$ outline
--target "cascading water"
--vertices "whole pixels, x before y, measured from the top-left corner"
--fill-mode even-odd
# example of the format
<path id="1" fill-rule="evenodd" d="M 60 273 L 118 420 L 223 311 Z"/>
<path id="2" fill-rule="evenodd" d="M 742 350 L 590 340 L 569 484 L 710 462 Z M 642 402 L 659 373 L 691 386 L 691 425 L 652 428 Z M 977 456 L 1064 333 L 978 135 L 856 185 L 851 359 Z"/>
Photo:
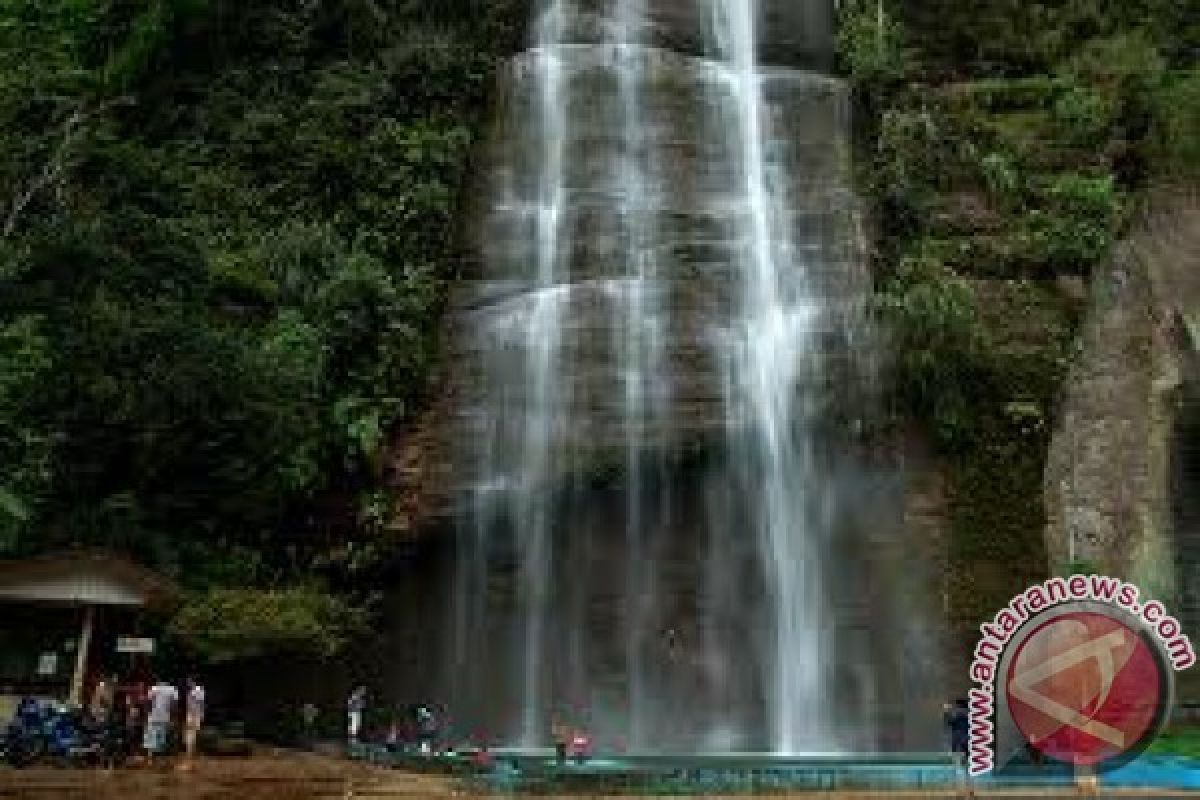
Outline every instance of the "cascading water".
<path id="1" fill-rule="evenodd" d="M 756 62 L 755 10 L 750 0 L 712 0 L 722 57 L 726 60 L 738 125 L 730 131 L 740 147 L 741 188 L 738 239 L 742 296 L 731 328 L 723 336 L 719 348 L 728 373 L 731 448 L 740 455 L 743 491 L 758 497 L 756 516 L 746 520 L 758 537 L 772 617 L 774 651 L 767 678 L 772 700 L 770 720 L 774 746 L 782 752 L 821 751 L 837 745 L 825 722 L 828 698 L 822 666 L 828 656 L 821 632 L 824 615 L 818 537 L 826 532 L 819 515 L 823 476 L 815 469 L 807 435 L 813 430 L 803 402 L 815 389 L 819 357 L 815 335 L 821 305 L 805 283 L 810 265 L 792 235 L 785 175 L 769 175 L 784 165 L 768 163 L 765 149 L 768 140 L 760 74 Z"/>
<path id="2" fill-rule="evenodd" d="M 536 11 L 534 45 L 512 61 L 483 163 L 477 273 L 456 291 L 450 359 L 455 371 L 447 425 L 457 553 L 439 689 L 461 719 L 509 743 L 546 744 L 553 715 L 590 727 L 602 741 L 638 750 L 761 749 L 791 752 L 873 747 L 884 695 L 874 677 L 900 664 L 878 613 L 890 603 L 867 585 L 882 575 L 862 552 L 863 503 L 894 504 L 894 493 L 875 491 L 846 446 L 865 349 L 859 345 L 866 280 L 846 162 L 846 90 L 812 69 L 827 57 L 830 7 L 816 0 L 545 0 Z M 829 595 L 835 585 L 853 601 Z"/>
<path id="3" fill-rule="evenodd" d="M 649 155 L 642 135 L 641 98 L 637 77 L 638 59 L 638 26 L 644 18 L 645 0 L 616 0 L 614 34 L 615 60 L 624 140 L 619 172 L 620 217 L 626 242 L 626 301 L 621 306 L 625 317 L 618 326 L 616 347 L 623 374 L 625 434 L 625 472 L 627 479 L 625 529 L 628 550 L 624 604 L 628 630 L 625 667 L 628 677 L 629 739 L 635 746 L 645 746 L 643 661 L 639 645 L 645 634 L 643 607 L 653 602 L 653 586 L 646 576 L 646 524 L 656 524 L 647 505 L 645 471 L 655 465 L 646 463 L 643 443 L 647 428 L 661 412 L 665 387 L 658 377 L 662 364 L 660 318 L 654 287 L 656 256 L 644 220 L 652 206 L 644 161 Z"/>

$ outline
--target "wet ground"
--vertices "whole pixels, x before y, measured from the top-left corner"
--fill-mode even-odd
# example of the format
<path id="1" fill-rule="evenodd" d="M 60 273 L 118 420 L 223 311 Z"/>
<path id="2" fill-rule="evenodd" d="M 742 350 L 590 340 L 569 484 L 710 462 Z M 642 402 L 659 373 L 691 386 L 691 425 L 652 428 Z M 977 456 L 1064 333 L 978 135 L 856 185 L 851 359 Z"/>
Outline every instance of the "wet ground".
<path id="1" fill-rule="evenodd" d="M 472 796 L 445 777 L 368 766 L 321 756 L 279 752 L 242 759 L 206 759 L 198 761 L 191 772 L 180 771 L 175 762 L 129 768 L 116 771 L 40 768 L 17 771 L 0 768 L 0 800 L 352 800 L 398 800 L 456 798 Z M 956 792 L 918 792 L 793 794 L 788 797 L 826 797 L 838 800 L 867 800 L 871 798 L 953 798 L 967 796 Z M 979 792 L 980 798 L 1030 798 L 1079 797 L 1082 793 L 1057 791 L 1035 792 L 1013 790 Z M 1104 791 L 1092 796 L 1157 798 L 1200 797 L 1200 793 L 1125 790 L 1119 793 Z M 613 796 L 575 795 L 572 800 L 618 800 Z"/>

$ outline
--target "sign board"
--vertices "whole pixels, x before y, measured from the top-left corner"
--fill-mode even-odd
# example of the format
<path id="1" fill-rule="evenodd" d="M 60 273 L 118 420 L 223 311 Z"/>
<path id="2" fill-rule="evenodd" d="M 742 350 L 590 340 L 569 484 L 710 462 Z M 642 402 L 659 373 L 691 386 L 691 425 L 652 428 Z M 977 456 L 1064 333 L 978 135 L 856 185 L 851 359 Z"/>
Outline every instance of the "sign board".
<path id="1" fill-rule="evenodd" d="M 116 651 L 120 653 L 127 653 L 150 654 L 154 652 L 154 639 L 146 637 L 119 636 L 117 640 Z"/>
<path id="2" fill-rule="evenodd" d="M 58 670 L 58 654 L 55 652 L 43 652 L 39 658 L 37 672 L 38 676 L 52 676 L 56 674 Z"/>

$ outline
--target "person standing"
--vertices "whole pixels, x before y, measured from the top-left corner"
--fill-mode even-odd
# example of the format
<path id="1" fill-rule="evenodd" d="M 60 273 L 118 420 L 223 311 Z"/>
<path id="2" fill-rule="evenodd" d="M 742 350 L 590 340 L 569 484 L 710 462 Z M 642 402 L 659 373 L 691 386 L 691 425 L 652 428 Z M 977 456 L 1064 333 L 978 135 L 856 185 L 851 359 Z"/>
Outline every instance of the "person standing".
<path id="1" fill-rule="evenodd" d="M 187 692 L 185 700 L 185 716 L 183 734 L 183 740 L 185 752 L 185 759 L 182 768 L 189 771 L 192 767 L 199 732 L 203 724 L 206 708 L 206 694 L 204 689 L 195 678 L 189 678 L 187 682 Z"/>
<path id="2" fill-rule="evenodd" d="M 124 717 L 123 721 L 125 732 L 124 744 L 126 757 L 136 758 L 138 749 L 143 740 L 145 721 L 145 693 L 141 684 L 132 684 L 125 689 L 121 706 Z"/>
<path id="3" fill-rule="evenodd" d="M 316 705 L 310 702 L 305 702 L 301 708 L 302 739 L 303 745 L 306 749 L 310 749 L 314 744 L 316 737 L 316 722 L 319 714 L 319 710 Z"/>
<path id="4" fill-rule="evenodd" d="M 389 726 L 385 743 L 389 752 L 396 752 L 400 746 L 400 724 L 394 717 Z"/>
<path id="5" fill-rule="evenodd" d="M 178 689 L 160 678 L 150 689 L 147 695 L 149 710 L 146 721 L 143 745 L 146 751 L 148 762 L 153 763 L 154 756 L 165 753 L 168 745 L 174 709 L 179 699 Z"/>
<path id="6" fill-rule="evenodd" d="M 361 732 L 363 717 L 367 703 L 367 688 L 360 684 L 350 695 L 347 702 L 348 730 L 348 738 L 351 743 L 357 743 Z"/>
<path id="7" fill-rule="evenodd" d="M 436 736 L 436 725 L 434 713 L 428 704 L 423 704 L 417 707 L 416 715 L 419 746 L 419 750 L 422 755 L 430 755 L 434 747 Z"/>
<path id="8" fill-rule="evenodd" d="M 115 688 L 118 680 L 114 675 L 111 679 L 103 677 L 99 680 L 93 690 L 88 708 L 88 712 L 92 722 L 101 728 L 106 727 L 111 721 L 113 715 L 115 698 Z"/>
<path id="9" fill-rule="evenodd" d="M 970 720 L 966 698 L 957 698 L 953 705 L 948 704 L 943 707 L 944 717 L 944 723 L 947 730 L 950 751 L 960 784 L 970 797 L 974 794 L 970 784 L 967 766 Z"/>
<path id="10" fill-rule="evenodd" d="M 111 678 L 102 676 L 96 684 L 92 692 L 87 709 L 86 723 L 90 728 L 92 735 L 98 737 L 102 748 L 102 760 L 106 767 L 111 768 L 117 760 L 123 760 L 127 749 L 122 740 L 120 726 L 117 721 L 116 694 L 117 678 L 114 674 Z"/>
<path id="11" fill-rule="evenodd" d="M 556 762 L 560 766 L 566 763 L 570 732 L 568 728 L 557 714 L 552 717 L 551 724 L 551 735 L 554 745 L 555 750 Z"/>

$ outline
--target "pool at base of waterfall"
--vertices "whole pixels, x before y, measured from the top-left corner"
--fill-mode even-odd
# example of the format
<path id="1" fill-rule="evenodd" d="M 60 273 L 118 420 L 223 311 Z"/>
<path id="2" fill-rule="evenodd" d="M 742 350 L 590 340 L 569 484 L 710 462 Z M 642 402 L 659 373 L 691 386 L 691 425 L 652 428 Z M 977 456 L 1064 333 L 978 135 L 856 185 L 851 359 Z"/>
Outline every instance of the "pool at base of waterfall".
<path id="1" fill-rule="evenodd" d="M 890 789 L 894 790 L 953 787 L 962 780 L 962 774 L 944 754 L 813 755 L 785 757 L 764 753 L 704 753 L 668 756 L 641 754 L 603 755 L 581 761 L 558 761 L 551 750 L 503 747 L 490 751 L 491 766 L 481 770 L 470 752 L 423 758 L 394 753 L 380 746 L 358 745 L 351 756 L 377 764 L 456 774 L 471 784 L 493 790 L 576 793 L 611 791 L 654 794 L 669 793 L 700 795 L 718 792 L 752 792 L 768 790 Z M 1200 761 L 1181 757 L 1147 755 L 1099 777 L 1100 787 L 1176 790 L 1200 789 Z M 1038 767 L 1021 767 L 971 780 L 980 787 L 1048 789 L 1075 786 L 1076 773 L 1064 764 Z"/>

